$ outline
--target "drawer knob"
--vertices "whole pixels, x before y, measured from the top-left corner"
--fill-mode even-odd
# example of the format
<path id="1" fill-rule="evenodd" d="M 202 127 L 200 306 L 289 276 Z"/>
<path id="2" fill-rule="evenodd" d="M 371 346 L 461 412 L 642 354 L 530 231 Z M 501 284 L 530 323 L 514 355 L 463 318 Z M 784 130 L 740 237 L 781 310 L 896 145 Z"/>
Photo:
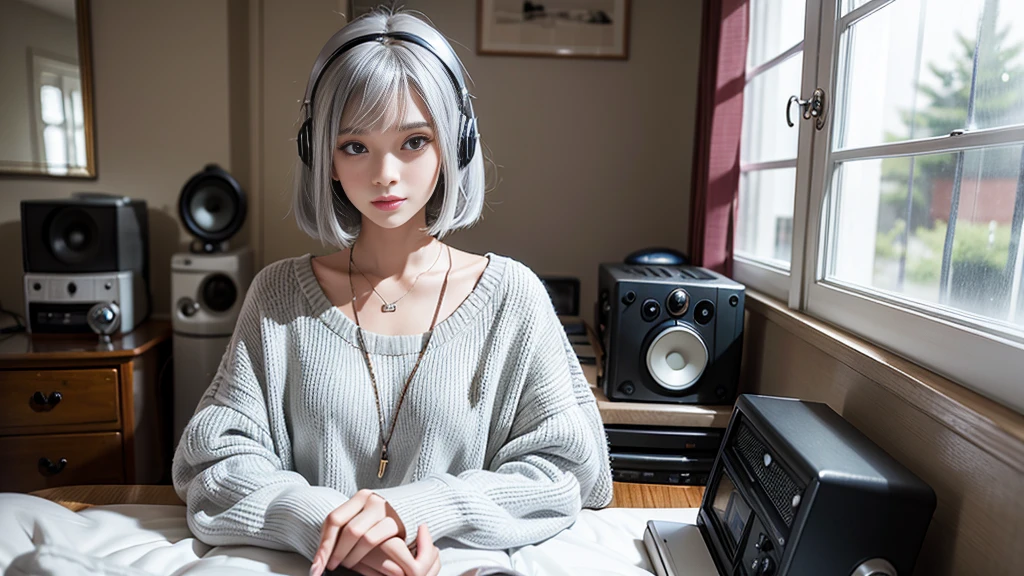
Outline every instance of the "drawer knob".
<path id="1" fill-rule="evenodd" d="M 52 476 L 58 474 L 65 468 L 67 461 L 65 458 L 61 458 L 56 464 L 49 459 L 44 457 L 38 461 L 38 471 L 44 476 Z"/>
<path id="2" fill-rule="evenodd" d="M 62 397 L 61 393 L 57 391 L 53 391 L 51 394 L 47 395 L 37 390 L 30 399 L 30 406 L 36 411 L 50 411 L 61 401 Z"/>

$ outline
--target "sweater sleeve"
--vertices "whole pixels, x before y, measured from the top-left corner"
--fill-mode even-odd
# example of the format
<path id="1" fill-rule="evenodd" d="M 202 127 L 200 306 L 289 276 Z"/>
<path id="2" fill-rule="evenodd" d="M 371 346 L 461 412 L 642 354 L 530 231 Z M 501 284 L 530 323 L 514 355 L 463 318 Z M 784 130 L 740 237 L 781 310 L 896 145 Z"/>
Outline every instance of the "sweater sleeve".
<path id="1" fill-rule="evenodd" d="M 246 297 L 234 332 L 213 380 L 184 430 L 175 454 L 172 468 L 173 484 L 178 495 L 187 505 L 187 522 L 190 530 L 198 539 L 210 545 L 229 545 L 244 544 L 297 552 L 311 560 L 319 544 L 321 526 L 327 515 L 348 499 L 332 488 L 312 486 L 301 474 L 287 468 L 276 448 L 267 413 L 264 354 L 274 348 L 266 345 L 262 329 L 260 275 L 256 276 Z"/>
<path id="2" fill-rule="evenodd" d="M 544 541 L 573 524 L 582 507 L 599 508 L 609 505 L 613 492 L 606 436 L 594 397 L 573 349 L 541 283 L 534 275 L 531 284 L 535 318 L 523 320 L 531 327 L 525 378 L 508 438 L 483 470 L 470 470 L 457 474 L 433 474 L 415 483 L 374 491 L 389 501 L 405 524 L 409 543 L 415 539 L 418 525 L 427 524 L 435 540 L 448 536 L 466 545 L 491 549 L 507 549 Z"/>

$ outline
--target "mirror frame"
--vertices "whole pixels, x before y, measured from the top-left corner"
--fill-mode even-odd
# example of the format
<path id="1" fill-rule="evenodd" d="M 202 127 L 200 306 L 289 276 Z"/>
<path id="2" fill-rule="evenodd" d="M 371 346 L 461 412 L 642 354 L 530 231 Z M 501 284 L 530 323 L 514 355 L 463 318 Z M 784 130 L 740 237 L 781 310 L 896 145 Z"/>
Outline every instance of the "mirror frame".
<path id="1" fill-rule="evenodd" d="M 90 0 L 75 0 L 76 23 L 78 38 L 78 50 L 86 148 L 86 164 L 83 171 L 79 170 L 65 174 L 54 174 L 46 171 L 45 164 L 29 163 L 17 163 L 0 160 L 0 176 L 39 177 L 63 179 L 76 179 L 95 180 L 97 176 L 97 165 L 96 156 L 91 43 Z"/>

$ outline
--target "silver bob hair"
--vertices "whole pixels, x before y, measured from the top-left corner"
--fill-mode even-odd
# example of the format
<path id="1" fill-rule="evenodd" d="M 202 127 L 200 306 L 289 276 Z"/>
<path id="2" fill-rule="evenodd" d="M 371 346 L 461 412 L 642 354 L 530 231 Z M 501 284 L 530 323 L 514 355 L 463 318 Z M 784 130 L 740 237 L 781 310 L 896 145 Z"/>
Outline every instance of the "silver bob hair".
<path id="1" fill-rule="evenodd" d="M 360 233 L 362 215 L 331 177 L 334 147 L 342 116 L 348 106 L 358 107 L 352 112 L 353 128 L 364 131 L 393 129 L 404 119 L 406 98 L 411 88 L 424 102 L 434 129 L 441 164 L 437 185 L 426 207 L 426 232 L 439 239 L 458 229 L 470 227 L 480 219 L 485 193 L 484 160 L 479 139 L 472 160 L 464 169 L 459 169 L 457 148 L 461 114 L 458 95 L 441 61 L 423 47 L 407 42 L 388 40 L 384 42 L 366 42 L 352 47 L 329 65 L 324 72 L 314 99 L 312 112 L 311 169 L 298 159 L 293 206 L 299 228 L 309 236 L 340 249 L 351 246 Z M 408 12 L 379 8 L 347 24 L 361 35 L 395 29 L 422 35 L 420 31 L 432 29 L 430 24 Z"/>

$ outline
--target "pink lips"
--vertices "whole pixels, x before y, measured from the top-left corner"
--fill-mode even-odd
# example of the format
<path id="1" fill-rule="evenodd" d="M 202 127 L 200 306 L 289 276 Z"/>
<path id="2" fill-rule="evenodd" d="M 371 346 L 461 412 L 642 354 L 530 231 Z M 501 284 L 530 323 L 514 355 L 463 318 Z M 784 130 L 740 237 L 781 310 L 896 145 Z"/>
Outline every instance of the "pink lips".
<path id="1" fill-rule="evenodd" d="M 395 210 L 403 204 L 405 200 L 401 198 L 392 196 L 385 196 L 379 201 L 373 201 L 372 204 L 379 209 L 386 211 L 391 211 Z"/>

